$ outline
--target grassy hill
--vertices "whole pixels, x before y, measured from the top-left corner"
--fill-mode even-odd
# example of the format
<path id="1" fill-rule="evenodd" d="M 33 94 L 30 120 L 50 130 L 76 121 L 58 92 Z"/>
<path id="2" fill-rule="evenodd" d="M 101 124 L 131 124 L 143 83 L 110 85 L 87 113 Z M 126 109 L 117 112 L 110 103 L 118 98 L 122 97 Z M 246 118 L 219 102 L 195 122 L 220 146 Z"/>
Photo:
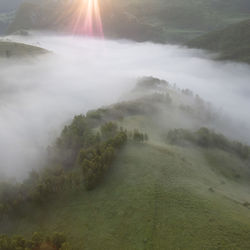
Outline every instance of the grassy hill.
<path id="1" fill-rule="evenodd" d="M 247 249 L 250 243 L 249 237 L 250 229 L 250 209 L 243 205 L 247 198 L 247 190 L 249 186 L 245 181 L 234 177 L 232 179 L 218 173 L 222 169 L 229 174 L 235 163 L 243 167 L 243 170 L 237 170 L 239 174 L 244 174 L 246 166 L 236 158 L 222 152 L 197 150 L 155 145 L 150 143 L 149 145 L 128 144 L 120 153 L 111 170 L 101 185 L 93 191 L 89 192 L 82 190 L 78 192 L 71 192 L 53 200 L 40 209 L 36 209 L 30 214 L 8 225 L 8 232 L 22 235 L 29 237 L 34 231 L 38 231 L 49 234 L 55 231 L 61 231 L 65 232 L 74 249 L 190 249 Z M 207 161 L 204 155 L 217 163 Z"/>
<path id="2" fill-rule="evenodd" d="M 250 242 L 250 202 L 249 198 L 250 172 L 249 164 L 250 158 L 250 148 L 206 129 L 195 132 L 191 130 L 171 130 L 176 124 L 180 124 L 177 117 L 181 114 L 182 120 L 186 111 L 190 119 L 186 124 L 192 123 L 193 128 L 212 118 L 204 102 L 196 97 L 188 90 L 178 90 L 170 86 L 167 82 L 152 78 L 142 78 L 126 101 L 89 112 L 84 116 L 77 116 L 70 125 L 65 127 L 53 150 L 55 157 L 47 167 L 39 173 L 32 173 L 31 177 L 18 187 L 20 196 L 24 196 L 23 201 L 18 199 L 13 203 L 9 203 L 13 210 L 0 219 L 0 233 L 18 234 L 28 238 L 37 230 L 45 235 L 51 235 L 54 231 L 64 232 L 73 250 L 96 249 L 193 249 L 248 249 Z M 117 129 L 111 121 L 124 128 L 119 133 L 127 133 L 128 141 L 117 149 L 114 160 L 107 171 L 101 173 L 98 183 L 92 190 L 86 189 L 86 181 L 96 170 L 100 172 L 100 160 L 107 158 L 101 153 L 106 146 L 93 143 L 97 140 L 102 143 L 102 139 Z M 144 142 L 136 140 L 136 131 L 130 132 L 137 128 L 149 135 L 149 139 Z M 0 205 L 6 198 L 6 192 L 11 192 L 11 197 L 15 197 L 15 189 L 4 191 L 0 187 Z M 87 163 L 90 167 L 82 179 L 82 171 Z M 108 143 L 115 144 L 115 137 Z M 183 109 L 186 104 L 190 105 L 188 109 Z M 89 123 L 94 127 L 89 130 Z M 94 159 L 91 164 L 87 159 Z M 191 109 L 195 110 L 192 117 Z M 182 126 L 187 127 L 183 121 Z M 170 116 L 170 111 L 175 114 Z M 98 134 L 93 137 L 93 132 Z M 159 94 L 160 88 L 163 93 Z M 96 151 L 99 156 L 95 157 Z"/>
<path id="3" fill-rule="evenodd" d="M 44 49 L 34 46 L 21 43 L 14 42 L 2 40 L 0 40 L 0 58 L 8 58 L 27 57 L 44 54 L 48 53 L 48 51 Z"/>
<path id="4" fill-rule="evenodd" d="M 250 19 L 236 24 L 231 25 L 224 29 L 209 33 L 191 41 L 188 44 L 189 47 L 199 48 L 217 52 L 219 52 L 219 58 L 221 59 L 239 61 L 250 63 Z"/>

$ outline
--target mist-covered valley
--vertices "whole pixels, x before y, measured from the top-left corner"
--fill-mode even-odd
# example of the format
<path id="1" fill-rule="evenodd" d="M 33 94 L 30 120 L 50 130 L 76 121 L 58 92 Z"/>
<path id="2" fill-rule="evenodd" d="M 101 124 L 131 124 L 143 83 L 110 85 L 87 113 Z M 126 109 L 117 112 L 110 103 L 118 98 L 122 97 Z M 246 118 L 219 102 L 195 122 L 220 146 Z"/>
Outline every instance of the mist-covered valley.
<path id="1" fill-rule="evenodd" d="M 250 119 L 249 115 L 250 99 L 250 21 L 248 0 L 184 0 L 128 0 L 0 0 L 0 250 L 130 250 L 242 249 L 250 249 Z"/>
<path id="2" fill-rule="evenodd" d="M 50 53 L 36 57 L 0 59 L 1 68 L 0 137 L 1 175 L 18 179 L 26 177 L 30 170 L 41 166 L 46 154 L 47 146 L 53 143 L 55 139 L 60 133 L 64 125 L 70 122 L 74 115 L 84 114 L 88 111 L 126 99 L 129 93 L 135 86 L 137 79 L 144 76 L 151 76 L 168 81 L 176 89 L 189 89 L 211 105 L 211 110 L 219 116 L 218 120 L 208 125 L 219 132 L 223 133 L 233 139 L 250 143 L 249 124 L 249 102 L 250 88 L 249 84 L 250 74 L 250 67 L 244 64 L 229 62 L 214 61 L 212 55 L 202 51 L 178 46 L 147 43 L 140 43 L 124 40 L 109 40 L 49 34 L 33 32 L 30 36 L 11 36 L 4 39 L 42 47 Z M 173 123 L 174 118 L 162 117 L 162 122 L 168 124 Z M 187 126 L 183 118 L 177 127 L 183 127 Z M 192 127 L 192 123 L 187 127 Z"/>

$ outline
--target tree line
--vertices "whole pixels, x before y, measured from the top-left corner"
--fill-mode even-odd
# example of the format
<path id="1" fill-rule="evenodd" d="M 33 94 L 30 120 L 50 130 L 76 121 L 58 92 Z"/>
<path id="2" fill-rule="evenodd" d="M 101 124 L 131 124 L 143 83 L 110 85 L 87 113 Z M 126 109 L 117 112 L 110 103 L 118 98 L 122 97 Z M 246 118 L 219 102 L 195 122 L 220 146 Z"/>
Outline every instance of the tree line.
<path id="1" fill-rule="evenodd" d="M 188 143 L 188 144 L 192 143 L 191 144 L 207 148 L 216 148 L 232 153 L 234 153 L 243 159 L 250 159 L 250 146 L 246 145 L 243 144 L 237 141 L 232 141 L 227 138 L 223 135 L 203 127 L 198 130 L 194 132 L 184 129 L 175 129 L 168 132 L 167 137 L 168 142 L 179 145 L 184 146 Z"/>
<path id="2" fill-rule="evenodd" d="M 29 240 L 26 239 L 21 236 L 12 236 L 12 237 L 5 235 L 0 235 L 0 249 L 3 250 L 40 250 L 44 249 L 51 250 L 72 250 L 72 249 L 70 245 L 66 240 L 66 236 L 62 233 L 55 232 L 50 236 L 44 237 L 42 234 L 35 232 Z"/>
<path id="3" fill-rule="evenodd" d="M 93 128 L 87 117 L 82 115 L 75 117 L 71 124 L 64 128 L 61 135 L 57 140 L 54 146 L 49 149 L 49 159 L 47 165 L 39 171 L 32 171 L 27 179 L 20 183 L 0 183 L 0 219 L 8 218 L 10 216 L 21 216 L 27 212 L 23 208 L 23 204 L 26 203 L 32 207 L 35 205 L 39 206 L 53 198 L 56 195 L 60 195 L 69 190 L 76 190 L 84 187 L 88 190 L 92 190 L 101 182 L 123 145 L 129 140 L 138 143 L 142 143 L 148 140 L 148 135 L 137 130 L 132 131 L 128 131 L 122 128 L 118 128 L 117 124 L 113 122 L 108 122 L 104 124 L 97 129 Z"/>

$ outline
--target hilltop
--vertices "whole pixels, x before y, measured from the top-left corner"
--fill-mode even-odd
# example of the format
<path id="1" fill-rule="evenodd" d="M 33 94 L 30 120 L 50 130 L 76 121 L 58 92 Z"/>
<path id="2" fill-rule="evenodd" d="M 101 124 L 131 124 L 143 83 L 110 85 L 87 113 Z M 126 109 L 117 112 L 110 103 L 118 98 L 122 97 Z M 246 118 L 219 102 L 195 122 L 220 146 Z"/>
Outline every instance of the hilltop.
<path id="1" fill-rule="evenodd" d="M 217 116 L 209 105 L 189 90 L 179 90 L 165 81 L 150 77 L 140 79 L 137 85 L 124 101 L 110 106 L 90 111 L 85 115 L 78 115 L 64 129 L 54 145 L 49 146 L 48 164 L 39 171 L 33 171 L 28 179 L 21 184 L 1 184 L 0 200 L 2 213 L 0 232 L 10 235 L 17 234 L 29 239 L 34 231 L 50 236 L 53 232 L 63 232 L 74 250 L 91 249 L 210 249 L 218 248 L 227 249 L 247 249 L 250 243 L 249 237 L 250 229 L 250 203 L 248 194 L 250 174 L 250 147 L 226 137 L 210 128 L 200 128 L 204 123 L 211 126 L 216 124 Z M 175 129 L 181 125 L 184 129 Z M 10 196 L 5 197 L 10 192 Z"/>

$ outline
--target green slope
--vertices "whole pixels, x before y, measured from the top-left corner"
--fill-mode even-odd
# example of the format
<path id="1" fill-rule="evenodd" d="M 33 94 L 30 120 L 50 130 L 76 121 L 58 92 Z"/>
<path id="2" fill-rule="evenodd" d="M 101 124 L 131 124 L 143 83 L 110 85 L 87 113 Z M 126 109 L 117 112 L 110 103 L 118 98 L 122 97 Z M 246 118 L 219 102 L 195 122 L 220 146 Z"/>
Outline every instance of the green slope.
<path id="1" fill-rule="evenodd" d="M 195 151 L 167 146 L 130 144 L 125 147 L 120 154 L 109 174 L 98 188 L 90 192 L 82 191 L 78 193 L 71 193 L 61 196 L 59 200 L 49 202 L 46 207 L 29 215 L 13 224 L 9 231 L 27 236 L 34 231 L 41 231 L 47 233 L 57 230 L 66 232 L 74 249 L 248 249 L 250 242 L 249 236 L 250 230 L 250 210 L 242 205 L 240 199 L 236 201 L 231 197 L 240 191 L 241 195 L 246 194 L 241 188 L 241 183 L 228 179 L 223 175 L 215 174 L 209 163 L 204 160 L 203 152 Z M 224 153 L 222 163 L 226 169 L 230 163 L 231 156 Z M 210 157 L 219 157 L 216 151 L 210 151 Z M 226 193 L 231 187 L 233 192 Z M 213 187 L 213 193 L 209 189 Z"/>
<path id="2" fill-rule="evenodd" d="M 248 249 L 250 244 L 250 200 L 249 196 L 250 180 L 250 148 L 232 141 L 220 135 L 204 129 L 198 131 L 178 133 L 176 138 L 169 139 L 169 129 L 185 125 L 182 118 L 188 119 L 192 127 L 200 126 L 200 122 L 205 121 L 207 125 L 211 119 L 216 125 L 216 120 L 206 108 L 206 104 L 198 97 L 188 90 L 180 90 L 173 88 L 167 82 L 151 77 L 140 79 L 136 87 L 129 96 L 130 100 L 93 111 L 89 111 L 86 116 L 77 116 L 70 125 L 65 127 L 53 151 L 53 145 L 49 152 L 56 153 L 50 164 L 38 173 L 34 173 L 20 186 L 8 186 L 1 182 L 0 195 L 2 205 L 8 204 L 7 213 L 4 206 L 0 206 L 3 212 L 0 221 L 0 234 L 21 235 L 29 239 L 36 230 L 48 236 L 56 231 L 65 233 L 74 250 L 95 249 L 117 250 L 138 249 Z M 84 180 L 81 170 L 86 167 L 86 162 L 79 160 L 83 155 L 89 159 L 93 158 L 93 151 L 86 151 L 86 147 L 95 147 L 95 144 L 89 144 L 98 137 L 92 137 L 88 128 L 90 123 L 96 134 L 102 124 L 111 120 L 128 130 L 128 141 L 119 149 L 111 166 L 99 181 L 93 190 L 87 191 L 84 187 Z M 129 134 L 136 127 L 149 135 L 149 141 L 143 143 L 135 142 Z M 94 165 L 89 165 L 90 177 L 98 168 Z M 93 159 L 101 161 L 102 154 Z M 101 138 L 103 135 L 103 127 L 101 127 Z"/>
<path id="3" fill-rule="evenodd" d="M 1 41 L 0 39 L 0 58 L 10 58 L 15 57 L 13 58 L 20 57 L 27 57 L 44 54 L 48 53 L 48 51 L 44 49 L 34 46 L 21 43 L 14 42 L 8 41 Z"/>
<path id="4" fill-rule="evenodd" d="M 250 18 L 249 20 L 234 24 L 224 29 L 209 33 L 205 35 L 191 41 L 188 44 L 189 47 L 199 48 L 208 50 L 218 52 L 220 53 L 219 58 L 222 59 L 240 61 L 250 63 Z"/>

